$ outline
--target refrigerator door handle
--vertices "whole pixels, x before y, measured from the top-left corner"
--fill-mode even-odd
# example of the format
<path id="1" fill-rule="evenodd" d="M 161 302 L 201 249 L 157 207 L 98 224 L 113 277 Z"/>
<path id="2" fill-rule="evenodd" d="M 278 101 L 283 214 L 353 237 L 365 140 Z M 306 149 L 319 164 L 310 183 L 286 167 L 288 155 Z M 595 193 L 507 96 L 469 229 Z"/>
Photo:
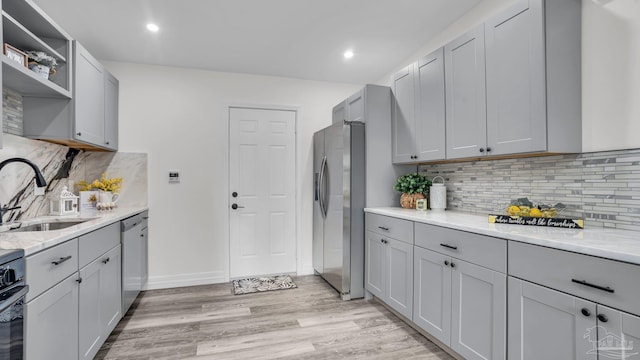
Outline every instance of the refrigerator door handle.
<path id="1" fill-rule="evenodd" d="M 327 158 L 328 157 L 324 156 L 322 162 L 320 171 L 319 190 L 319 203 L 323 217 L 325 219 L 327 214 L 326 201 L 326 176 L 327 162 Z"/>

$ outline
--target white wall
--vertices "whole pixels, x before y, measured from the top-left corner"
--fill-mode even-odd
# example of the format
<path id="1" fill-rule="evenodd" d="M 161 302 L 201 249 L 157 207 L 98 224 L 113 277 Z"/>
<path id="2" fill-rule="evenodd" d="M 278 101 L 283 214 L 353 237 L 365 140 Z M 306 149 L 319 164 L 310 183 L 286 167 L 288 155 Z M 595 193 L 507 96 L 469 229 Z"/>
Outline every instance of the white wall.
<path id="1" fill-rule="evenodd" d="M 131 152 L 145 152 L 149 154 L 150 247 L 149 254 L 150 288 L 221 282 L 228 277 L 227 247 L 228 237 L 228 126 L 227 105 L 279 105 L 299 108 L 297 127 L 297 157 L 296 161 L 298 210 L 298 273 L 312 273 L 311 255 L 312 211 L 312 133 L 331 123 L 331 110 L 333 106 L 359 89 L 358 85 L 329 83 L 272 77 L 247 75 L 124 63 L 106 62 L 106 67 L 120 80 L 120 127 L 119 131 L 120 151 Z M 181 181 L 180 185 L 168 185 L 167 171 L 180 169 Z"/>
<path id="2" fill-rule="evenodd" d="M 582 123 L 583 152 L 640 148 L 640 101 L 640 33 L 640 0 L 582 0 L 582 7 Z M 419 50 L 375 83 L 390 86 L 392 74 L 483 22 L 487 18 L 512 4 L 516 0 L 485 0 L 426 44 Z"/>

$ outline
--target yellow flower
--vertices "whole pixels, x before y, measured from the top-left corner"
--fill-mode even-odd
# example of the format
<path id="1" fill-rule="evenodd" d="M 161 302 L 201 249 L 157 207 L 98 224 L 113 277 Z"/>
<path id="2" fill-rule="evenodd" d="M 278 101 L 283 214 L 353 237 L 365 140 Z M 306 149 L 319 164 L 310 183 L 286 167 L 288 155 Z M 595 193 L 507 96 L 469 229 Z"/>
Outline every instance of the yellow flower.
<path id="1" fill-rule="evenodd" d="M 84 181 L 81 181 L 76 184 L 80 191 L 94 189 L 111 192 L 118 192 L 119 189 L 121 189 L 122 178 L 107 178 L 105 173 L 103 173 L 100 179 L 95 180 L 89 184 Z"/>

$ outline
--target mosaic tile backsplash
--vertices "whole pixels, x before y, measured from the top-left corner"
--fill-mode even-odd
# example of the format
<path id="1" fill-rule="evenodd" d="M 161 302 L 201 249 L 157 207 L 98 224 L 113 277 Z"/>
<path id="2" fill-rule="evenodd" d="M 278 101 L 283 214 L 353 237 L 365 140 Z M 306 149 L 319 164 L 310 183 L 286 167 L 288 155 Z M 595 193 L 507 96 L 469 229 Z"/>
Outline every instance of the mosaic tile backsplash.
<path id="1" fill-rule="evenodd" d="M 2 101 L 3 108 L 2 119 L 2 130 L 6 133 L 22 136 L 23 134 L 23 117 L 22 98 L 20 94 L 6 88 L 3 88 Z"/>
<path id="2" fill-rule="evenodd" d="M 495 212 L 502 213 L 511 199 L 527 197 L 535 203 L 554 204 L 560 202 L 568 206 L 563 215 L 583 217 L 585 221 L 585 227 L 604 227 L 640 231 L 640 149 L 600 152 L 542 157 L 494 160 L 428 165 L 420 166 L 419 171 L 430 179 L 436 176 L 443 176 L 447 190 L 447 209 L 483 214 Z"/>

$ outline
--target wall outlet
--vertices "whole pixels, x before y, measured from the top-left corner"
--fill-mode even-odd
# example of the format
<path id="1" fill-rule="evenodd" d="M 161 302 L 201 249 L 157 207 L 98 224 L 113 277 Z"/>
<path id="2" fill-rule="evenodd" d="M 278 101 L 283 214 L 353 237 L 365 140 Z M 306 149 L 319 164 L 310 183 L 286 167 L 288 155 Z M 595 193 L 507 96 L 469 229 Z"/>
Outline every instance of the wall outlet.
<path id="1" fill-rule="evenodd" d="M 36 184 L 35 179 L 35 177 L 33 181 L 34 189 L 34 195 L 39 196 L 43 196 L 45 195 L 45 191 L 46 187 L 38 187 Z"/>

